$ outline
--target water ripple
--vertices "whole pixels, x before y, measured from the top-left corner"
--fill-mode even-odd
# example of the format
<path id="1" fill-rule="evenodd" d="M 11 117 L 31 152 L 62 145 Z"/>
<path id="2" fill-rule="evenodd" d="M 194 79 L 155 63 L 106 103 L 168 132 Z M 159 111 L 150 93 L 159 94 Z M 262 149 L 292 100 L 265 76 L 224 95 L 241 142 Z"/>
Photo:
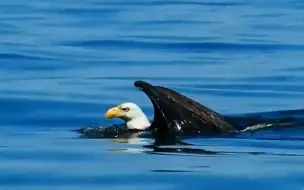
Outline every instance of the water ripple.
<path id="1" fill-rule="evenodd" d="M 225 43 L 211 43 L 205 42 L 189 43 L 183 42 L 185 43 L 173 43 L 165 42 L 167 43 L 157 42 L 134 41 L 120 40 L 95 40 L 93 41 L 87 41 L 67 42 L 60 45 L 69 46 L 75 46 L 97 48 L 117 48 L 148 49 L 158 49 L 161 51 L 171 50 L 176 50 L 188 52 L 203 51 L 212 50 L 217 51 L 215 50 L 228 51 L 239 51 L 244 52 L 248 51 L 259 52 L 265 51 L 270 52 L 274 51 L 293 50 L 293 51 L 297 50 L 299 51 L 304 49 L 304 46 L 299 45 L 277 44 L 247 44 Z"/>

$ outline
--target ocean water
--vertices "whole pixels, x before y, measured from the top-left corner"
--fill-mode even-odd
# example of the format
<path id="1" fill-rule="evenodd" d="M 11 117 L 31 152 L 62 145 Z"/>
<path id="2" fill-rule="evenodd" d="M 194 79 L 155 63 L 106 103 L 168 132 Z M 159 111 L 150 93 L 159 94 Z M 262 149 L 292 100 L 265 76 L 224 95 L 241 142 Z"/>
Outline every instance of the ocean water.
<path id="1" fill-rule="evenodd" d="M 136 102 L 153 120 L 153 108 L 147 97 L 133 86 L 134 80 L 142 80 L 174 89 L 223 114 L 253 113 L 300 109 L 304 108 L 304 62 L 304 3 L 299 0 L 248 1 L 242 0 L 150 0 L 52 0 L 12 0 L 0 2 L 0 137 L 0 190 L 59 190 L 106 189 L 110 190 L 127 189 L 248 189 L 304 190 L 304 141 L 299 139 L 268 140 L 249 136 L 243 139 L 223 138 L 197 139 L 189 140 L 194 144 L 192 152 L 175 152 L 146 148 L 154 140 L 142 138 L 120 141 L 113 139 L 85 139 L 70 130 L 91 125 L 109 125 L 122 122 L 118 120 L 105 120 L 103 116 L 106 109 L 123 102 Z M 267 135 L 304 138 L 304 128 L 299 127 L 295 129 L 271 130 Z M 207 151 L 220 152 L 214 154 Z"/>

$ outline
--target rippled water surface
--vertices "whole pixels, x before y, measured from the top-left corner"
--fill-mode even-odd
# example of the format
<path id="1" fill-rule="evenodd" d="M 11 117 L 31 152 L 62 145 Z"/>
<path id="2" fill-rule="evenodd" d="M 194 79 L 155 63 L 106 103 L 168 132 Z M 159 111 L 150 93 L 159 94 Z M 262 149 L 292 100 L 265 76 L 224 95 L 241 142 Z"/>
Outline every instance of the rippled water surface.
<path id="1" fill-rule="evenodd" d="M 196 139 L 190 140 L 194 145 L 191 153 L 173 153 L 169 151 L 145 148 L 153 139 L 134 139 L 124 142 L 107 139 L 84 139 L 69 130 L 90 125 L 106 125 L 122 122 L 118 120 L 105 120 L 103 116 L 106 109 L 122 102 L 132 101 L 141 106 L 152 120 L 153 108 L 147 97 L 133 86 L 134 80 L 142 80 L 172 88 L 223 114 L 232 114 L 295 109 L 304 108 L 303 98 L 304 92 L 304 35 L 304 3 L 299 0 L 248 1 L 242 0 L 161 1 L 133 0 L 52 0 L 12 0 L 0 2 L 0 80 L 0 137 L 0 185 L 3 190 L 21 190 L 140 189 L 280 189 L 304 190 L 304 142 L 300 140 L 263 140 L 253 137 L 241 139 Z M 296 136 L 304 138 L 304 129 L 299 128 L 267 132 L 279 136 Z"/>

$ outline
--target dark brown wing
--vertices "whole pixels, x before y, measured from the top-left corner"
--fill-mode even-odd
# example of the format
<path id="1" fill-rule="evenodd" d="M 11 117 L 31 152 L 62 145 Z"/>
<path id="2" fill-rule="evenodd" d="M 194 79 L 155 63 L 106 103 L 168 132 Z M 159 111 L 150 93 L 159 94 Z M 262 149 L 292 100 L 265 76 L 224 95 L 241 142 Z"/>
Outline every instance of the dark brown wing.
<path id="1" fill-rule="evenodd" d="M 160 86 L 155 86 L 155 88 L 165 94 L 171 99 L 173 99 L 175 104 L 179 104 L 183 109 L 184 110 L 180 112 L 191 112 L 192 118 L 193 116 L 196 120 L 200 120 L 203 124 L 209 124 L 220 128 L 224 131 L 234 131 L 234 128 L 227 122 L 224 119 L 220 114 L 209 108 L 192 99 L 189 98 L 173 90 Z M 204 127 L 203 125 L 200 127 Z"/>

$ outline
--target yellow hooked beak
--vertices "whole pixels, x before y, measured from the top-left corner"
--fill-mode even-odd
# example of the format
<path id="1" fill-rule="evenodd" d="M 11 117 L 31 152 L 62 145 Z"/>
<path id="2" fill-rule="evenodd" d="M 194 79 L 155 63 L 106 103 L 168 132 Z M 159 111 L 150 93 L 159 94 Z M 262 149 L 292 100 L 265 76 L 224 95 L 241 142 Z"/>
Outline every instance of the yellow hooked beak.
<path id="1" fill-rule="evenodd" d="M 114 107 L 112 108 L 111 108 L 108 110 L 107 111 L 105 114 L 105 117 L 106 119 L 119 118 L 124 116 L 124 112 L 118 107 Z"/>

